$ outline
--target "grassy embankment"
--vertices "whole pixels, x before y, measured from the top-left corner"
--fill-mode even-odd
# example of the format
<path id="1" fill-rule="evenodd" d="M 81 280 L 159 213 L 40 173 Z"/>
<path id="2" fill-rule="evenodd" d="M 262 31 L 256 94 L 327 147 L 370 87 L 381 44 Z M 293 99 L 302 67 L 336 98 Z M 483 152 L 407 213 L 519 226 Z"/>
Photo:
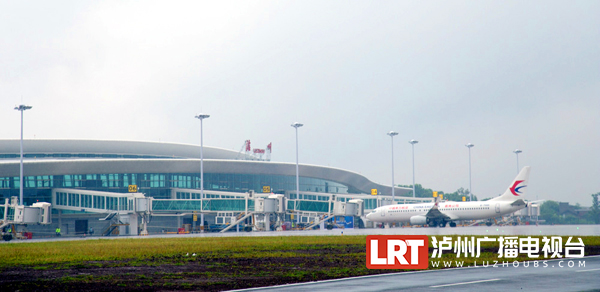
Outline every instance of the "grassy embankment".
<path id="1" fill-rule="evenodd" d="M 0 287 L 31 289 L 73 284 L 102 284 L 106 287 L 128 287 L 147 288 L 159 286 L 163 288 L 217 290 L 308 281 L 393 272 L 398 270 L 368 270 L 365 264 L 366 236 L 313 236 L 287 237 L 224 237 L 202 238 L 155 238 L 44 242 L 36 243 L 0 244 L 3 259 L 0 263 L 0 273 L 7 272 L 26 275 L 38 275 L 33 282 L 35 287 L 20 282 L 18 277 L 10 283 L 0 281 Z M 464 260 L 464 267 L 476 262 L 497 260 L 498 242 L 484 242 L 481 247 L 482 255 L 478 258 L 458 258 L 452 253 L 445 253 L 440 260 Z M 586 247 L 586 254 L 597 254 L 600 246 L 600 237 L 581 237 Z M 528 261 L 527 255 L 506 261 Z M 564 246 L 568 237 L 562 237 Z M 54 273 L 41 273 L 50 271 Z"/>

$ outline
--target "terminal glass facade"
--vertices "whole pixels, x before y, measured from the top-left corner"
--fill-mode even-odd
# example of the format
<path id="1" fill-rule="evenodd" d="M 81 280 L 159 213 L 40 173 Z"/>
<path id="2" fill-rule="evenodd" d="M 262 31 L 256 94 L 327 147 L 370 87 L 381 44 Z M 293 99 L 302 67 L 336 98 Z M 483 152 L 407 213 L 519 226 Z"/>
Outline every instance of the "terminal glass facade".
<path id="1" fill-rule="evenodd" d="M 135 173 L 131 174 L 87 174 L 65 175 L 31 176 L 24 176 L 24 195 L 25 203 L 29 205 L 38 201 L 51 201 L 51 188 L 82 188 L 90 190 L 123 193 L 128 192 L 129 185 L 137 185 L 139 192 L 158 199 L 170 199 L 170 188 L 199 189 L 200 177 L 199 173 Z M 271 192 L 280 193 L 289 190 L 296 190 L 296 176 L 253 174 L 204 173 L 204 190 L 239 192 L 245 192 L 252 190 L 259 193 L 263 191 L 263 187 L 270 187 Z M 335 182 L 316 178 L 300 177 L 300 190 L 305 191 L 327 193 L 350 193 L 348 186 Z M 14 196 L 19 196 L 19 177 L 0 177 L 0 197 L 7 198 Z M 86 197 L 82 199 L 86 205 L 93 204 L 94 198 Z"/>

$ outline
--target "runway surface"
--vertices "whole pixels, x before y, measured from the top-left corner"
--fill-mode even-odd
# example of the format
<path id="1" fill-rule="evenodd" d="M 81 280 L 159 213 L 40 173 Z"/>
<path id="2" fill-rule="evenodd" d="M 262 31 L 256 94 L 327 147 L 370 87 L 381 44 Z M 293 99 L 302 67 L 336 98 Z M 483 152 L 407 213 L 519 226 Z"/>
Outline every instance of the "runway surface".
<path id="1" fill-rule="evenodd" d="M 493 262 L 487 267 L 454 268 L 450 269 L 407 272 L 322 281 L 242 290 L 235 291 L 341 291 L 347 292 L 360 291 L 395 291 L 399 290 L 422 291 L 515 291 L 519 290 L 528 291 L 587 291 L 600 289 L 600 256 L 593 256 L 583 258 L 542 261 L 538 261 L 538 266 L 534 268 L 534 262 L 529 262 L 527 268 L 522 261 L 516 268 L 514 262 L 508 262 L 507 267 L 499 263 L 497 267 L 493 267 Z"/>
<path id="2" fill-rule="evenodd" d="M 538 226 L 532 225 L 522 225 L 520 226 L 493 226 L 489 227 L 485 226 L 461 227 L 452 228 L 448 227 L 442 228 L 437 227 L 433 228 L 400 228 L 378 229 L 344 229 L 322 230 L 298 231 L 247 232 L 206 233 L 188 234 L 155 234 L 147 236 L 117 236 L 105 237 L 93 236 L 95 237 L 70 236 L 43 238 L 36 239 L 34 233 L 34 238 L 30 240 L 13 240 L 7 243 L 19 244 L 17 243 L 52 241 L 75 240 L 110 239 L 125 238 L 175 238 L 198 237 L 225 237 L 248 236 L 316 236 L 339 235 L 394 235 L 398 234 L 415 235 L 489 235 L 493 236 L 504 235 L 552 235 L 575 236 L 600 236 L 600 225 L 542 225 Z M 8 242 L 0 241 L 3 244 Z"/>

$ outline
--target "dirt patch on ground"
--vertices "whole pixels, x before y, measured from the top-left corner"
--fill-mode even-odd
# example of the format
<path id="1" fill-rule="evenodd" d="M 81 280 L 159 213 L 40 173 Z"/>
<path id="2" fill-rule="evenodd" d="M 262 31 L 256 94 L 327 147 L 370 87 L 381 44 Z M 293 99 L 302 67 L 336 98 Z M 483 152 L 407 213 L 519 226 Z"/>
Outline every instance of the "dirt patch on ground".
<path id="1" fill-rule="evenodd" d="M 257 256 L 243 257 L 234 253 L 211 253 L 180 255 L 173 257 L 157 257 L 124 261 L 82 262 L 76 263 L 47 265 L 31 267 L 13 267 L 0 270 L 0 291 L 179 291 L 186 290 L 217 291 L 285 284 L 381 273 L 397 272 L 397 270 L 368 270 L 365 266 L 365 245 L 323 246 L 314 245 L 305 249 L 280 251 L 278 256 L 261 256 L 261 251 L 256 251 Z M 600 246 L 586 246 L 586 254 L 600 254 Z"/>

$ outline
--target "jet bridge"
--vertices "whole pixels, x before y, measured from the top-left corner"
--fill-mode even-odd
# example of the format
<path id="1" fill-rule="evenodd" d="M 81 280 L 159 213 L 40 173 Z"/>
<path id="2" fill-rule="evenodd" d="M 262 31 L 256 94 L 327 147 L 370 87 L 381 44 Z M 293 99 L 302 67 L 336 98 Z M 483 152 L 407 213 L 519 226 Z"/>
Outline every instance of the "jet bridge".
<path id="1" fill-rule="evenodd" d="M 316 217 L 312 224 L 308 225 L 305 229 L 311 229 L 320 224 L 336 216 L 345 216 L 362 217 L 364 214 L 364 207 L 363 200 L 359 199 L 352 199 L 346 202 L 338 201 L 334 201 L 332 214 L 330 213 Z"/>
<path id="2" fill-rule="evenodd" d="M 143 193 L 117 193 L 96 191 L 77 189 L 64 189 L 58 188 L 52 190 L 52 204 L 55 209 L 86 213 L 107 214 L 106 218 L 100 219 L 109 222 L 109 227 L 101 233 L 108 235 L 112 233 L 116 229 L 118 229 L 118 234 L 138 235 L 138 217 L 142 217 L 142 229 L 139 233 L 144 234 L 146 229 L 147 216 L 152 212 L 151 198 L 145 197 Z"/>
<path id="3" fill-rule="evenodd" d="M 18 197 L 11 197 L 10 201 L 6 198 L 4 205 L 0 206 L 0 231 L 4 240 L 9 241 L 14 237 L 18 238 L 22 237 L 21 233 L 17 232 L 17 227 L 20 226 L 30 224 L 41 224 L 46 225 L 52 223 L 51 218 L 51 204 L 46 202 L 41 202 L 35 203 L 31 206 L 18 205 Z"/>

